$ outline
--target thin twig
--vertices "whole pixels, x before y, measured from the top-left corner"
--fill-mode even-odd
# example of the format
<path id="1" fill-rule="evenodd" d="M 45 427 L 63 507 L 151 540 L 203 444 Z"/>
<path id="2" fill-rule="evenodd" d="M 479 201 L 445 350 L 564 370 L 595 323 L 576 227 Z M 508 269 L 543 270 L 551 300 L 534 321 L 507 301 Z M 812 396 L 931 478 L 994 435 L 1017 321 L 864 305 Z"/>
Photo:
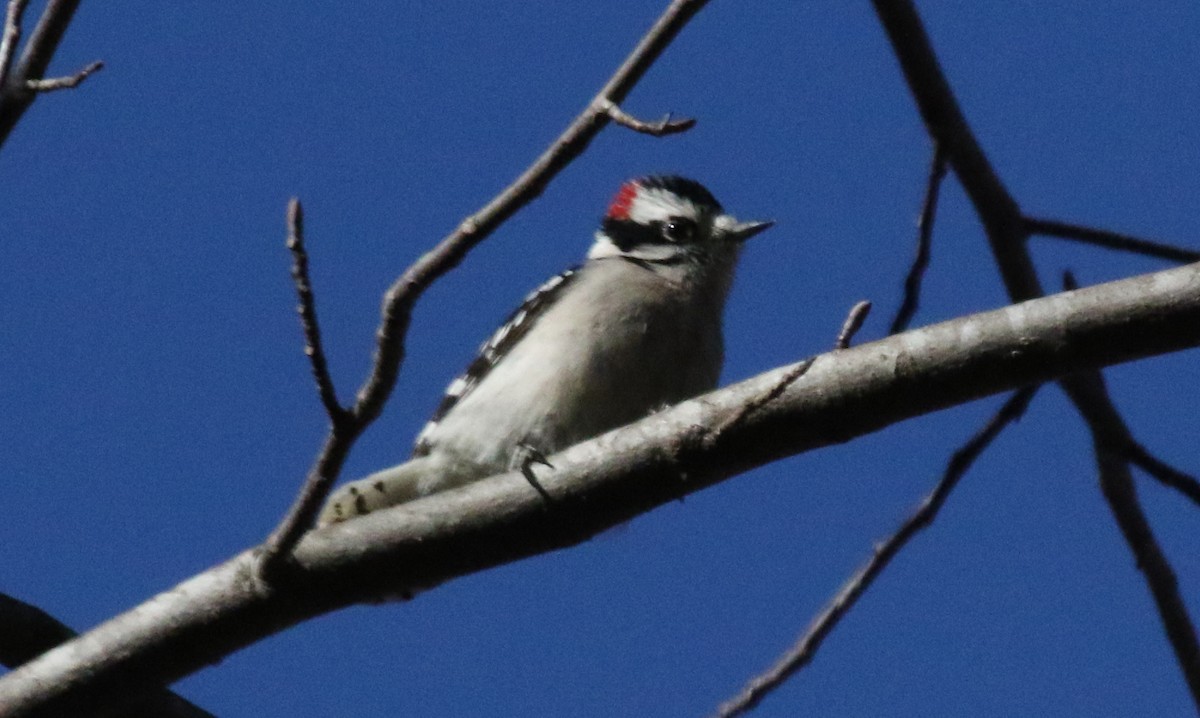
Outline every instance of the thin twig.
<path id="1" fill-rule="evenodd" d="M 21 21 L 29 0 L 9 0 L 6 10 L 3 30 L 0 36 L 0 95 L 5 92 L 9 73 L 21 35 Z"/>
<path id="2" fill-rule="evenodd" d="M 1142 445 L 1133 440 L 1125 448 L 1126 458 L 1162 484 L 1178 491 L 1200 507 L 1200 482 L 1194 477 L 1166 463 L 1154 456 Z"/>
<path id="3" fill-rule="evenodd" d="M 1030 235 L 1038 235 L 1086 243 L 1091 245 L 1183 263 L 1200 262 L 1200 252 L 1163 243 L 1143 239 L 1126 234 L 1041 218 L 1025 217 L 1026 229 Z"/>
<path id="4" fill-rule="evenodd" d="M 1037 385 L 1015 391 L 983 428 L 954 453 L 937 485 L 893 535 L 875 547 L 872 557 L 838 591 L 795 644 L 767 671 L 756 677 L 735 697 L 720 706 L 716 714 L 721 718 L 728 718 L 746 713 L 808 663 L 830 632 L 892 560 L 916 534 L 930 525 L 959 481 L 1006 426 L 1018 419 L 1025 411 L 1037 390 Z"/>
<path id="5" fill-rule="evenodd" d="M 810 358 L 798 363 L 790 368 L 769 388 L 742 405 L 723 421 L 705 433 L 704 441 L 706 446 L 714 446 L 721 436 L 732 428 L 740 425 L 752 414 L 776 399 L 809 370 L 814 360 Z M 835 341 L 835 349 L 845 349 L 865 319 L 871 307 L 871 302 L 863 300 L 855 304 L 848 313 Z"/>
<path id="6" fill-rule="evenodd" d="M 475 247 L 507 219 L 542 193 L 547 184 L 585 149 L 611 119 L 604 103 L 619 105 L 675 37 L 708 0 L 673 0 L 598 94 L 539 158 L 488 204 L 461 222 L 458 228 L 406 270 L 385 292 L 371 373 L 359 390 L 345 430 L 338 436 L 329 435 L 293 505 L 262 547 L 260 564 L 263 575 L 292 549 L 311 524 L 341 469 L 344 459 L 357 436 L 379 415 L 396 382 L 405 353 L 405 338 L 415 303 L 433 282 L 456 266 Z"/>
<path id="7" fill-rule="evenodd" d="M 854 337 L 861 328 L 867 317 L 872 306 L 871 301 L 863 300 L 855 304 L 851 309 L 843 323 L 842 327 L 835 340 L 834 349 L 839 350 L 848 348 Z"/>
<path id="8" fill-rule="evenodd" d="M 606 98 L 601 98 L 598 102 L 599 108 L 609 116 L 615 123 L 637 132 L 659 137 L 686 131 L 692 128 L 697 122 L 694 118 L 686 118 L 674 121 L 669 113 L 657 122 L 648 122 L 640 120 L 625 112 L 616 104 Z"/>
<path id="9" fill-rule="evenodd" d="M 36 92 L 49 92 L 58 90 L 75 88 L 92 74 L 104 68 L 103 61 L 95 61 L 78 72 L 72 75 L 46 79 L 28 79 L 25 84 L 27 88 Z"/>
<path id="10" fill-rule="evenodd" d="M 13 669 L 33 659 L 54 647 L 76 637 L 76 632 L 40 608 L 0 592 L 0 664 Z M 153 716 L 157 718 L 214 718 L 211 714 L 165 688 L 158 688 L 147 691 L 123 712 L 113 715 L 132 716 Z"/>
<path id="11" fill-rule="evenodd" d="M 890 327 L 889 334 L 896 334 L 907 329 L 919 306 L 920 293 L 923 279 L 930 260 L 932 232 L 935 219 L 940 187 L 947 170 L 946 158 L 941 146 L 935 138 L 933 142 L 933 151 L 928 173 L 925 194 L 917 227 L 918 232 L 916 253 L 904 284 L 904 297 Z"/>
<path id="12" fill-rule="evenodd" d="M 298 299 L 297 311 L 300 318 L 305 340 L 304 352 L 309 359 L 313 376 L 317 386 L 320 399 L 334 427 L 345 421 L 347 415 L 345 409 L 339 404 L 323 347 L 315 305 L 315 300 L 308 269 L 308 257 L 304 243 L 303 220 L 303 209 L 297 197 L 289 201 L 287 216 L 288 234 L 286 245 L 293 258 L 291 272 Z"/>
<path id="13" fill-rule="evenodd" d="M 809 370 L 813 363 L 814 358 L 808 358 L 796 364 L 790 368 L 769 388 L 742 405 L 719 424 L 707 431 L 704 438 L 706 447 L 712 447 L 721 436 L 731 429 L 740 425 L 752 414 L 781 396 L 787 389 Z"/>

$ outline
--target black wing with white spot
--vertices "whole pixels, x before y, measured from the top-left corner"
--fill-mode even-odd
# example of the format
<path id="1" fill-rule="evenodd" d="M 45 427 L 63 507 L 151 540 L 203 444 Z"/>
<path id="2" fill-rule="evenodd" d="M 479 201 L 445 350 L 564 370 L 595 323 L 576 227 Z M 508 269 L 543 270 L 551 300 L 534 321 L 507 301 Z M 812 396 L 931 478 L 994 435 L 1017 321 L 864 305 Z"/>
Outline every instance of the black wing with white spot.
<path id="1" fill-rule="evenodd" d="M 414 457 L 425 456 L 431 451 L 430 435 L 441 420 L 486 377 L 491 370 L 529 330 L 543 311 L 550 306 L 555 298 L 574 279 L 578 270 L 577 266 L 547 281 L 526 297 L 522 304 L 492 336 L 481 347 L 476 357 L 464 372 L 449 385 L 436 411 L 417 437 L 413 452 Z"/>

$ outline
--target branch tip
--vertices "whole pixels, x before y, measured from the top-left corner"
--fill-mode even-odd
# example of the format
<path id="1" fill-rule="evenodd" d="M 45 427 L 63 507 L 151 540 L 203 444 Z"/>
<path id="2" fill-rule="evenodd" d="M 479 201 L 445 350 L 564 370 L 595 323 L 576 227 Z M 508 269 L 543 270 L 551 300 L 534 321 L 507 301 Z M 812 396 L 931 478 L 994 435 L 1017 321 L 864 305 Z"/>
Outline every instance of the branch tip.
<path id="1" fill-rule="evenodd" d="M 73 75 L 54 78 L 27 80 L 25 84 L 29 90 L 42 93 L 65 89 L 74 89 L 90 76 L 104 67 L 103 61 L 95 61 Z"/>
<path id="2" fill-rule="evenodd" d="M 597 102 L 597 108 L 617 124 L 637 132 L 657 137 L 661 137 L 684 132 L 692 128 L 696 123 L 695 118 L 672 119 L 670 112 L 657 122 L 649 122 L 637 119 L 623 110 L 615 103 L 607 99 L 602 99 Z"/>
<path id="3" fill-rule="evenodd" d="M 864 323 L 872 307 L 872 303 L 867 300 L 861 300 L 852 307 L 846 318 L 838 335 L 835 340 L 834 349 L 839 350 L 848 348 L 852 340 Z"/>

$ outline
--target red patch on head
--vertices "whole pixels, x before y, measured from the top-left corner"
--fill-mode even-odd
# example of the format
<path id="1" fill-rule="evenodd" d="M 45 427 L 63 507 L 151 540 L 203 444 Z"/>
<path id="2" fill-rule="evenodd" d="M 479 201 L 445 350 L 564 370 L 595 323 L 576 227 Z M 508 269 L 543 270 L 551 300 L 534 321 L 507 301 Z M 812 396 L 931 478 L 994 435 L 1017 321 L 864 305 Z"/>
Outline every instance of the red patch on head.
<path id="1" fill-rule="evenodd" d="M 638 192 L 639 187 L 636 181 L 627 181 L 620 189 L 612 201 L 607 212 L 607 217 L 612 219 L 623 220 L 628 219 L 630 210 L 633 202 Z"/>

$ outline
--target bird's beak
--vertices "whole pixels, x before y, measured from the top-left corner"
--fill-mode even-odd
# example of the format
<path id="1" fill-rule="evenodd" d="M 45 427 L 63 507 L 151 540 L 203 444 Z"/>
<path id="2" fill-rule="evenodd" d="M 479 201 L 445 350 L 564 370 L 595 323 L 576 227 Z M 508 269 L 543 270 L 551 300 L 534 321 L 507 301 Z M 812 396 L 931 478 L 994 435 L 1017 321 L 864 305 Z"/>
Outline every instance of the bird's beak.
<path id="1" fill-rule="evenodd" d="M 739 243 L 743 242 L 758 234 L 774 225 L 774 221 L 749 221 L 735 224 L 728 231 L 729 240 Z"/>

